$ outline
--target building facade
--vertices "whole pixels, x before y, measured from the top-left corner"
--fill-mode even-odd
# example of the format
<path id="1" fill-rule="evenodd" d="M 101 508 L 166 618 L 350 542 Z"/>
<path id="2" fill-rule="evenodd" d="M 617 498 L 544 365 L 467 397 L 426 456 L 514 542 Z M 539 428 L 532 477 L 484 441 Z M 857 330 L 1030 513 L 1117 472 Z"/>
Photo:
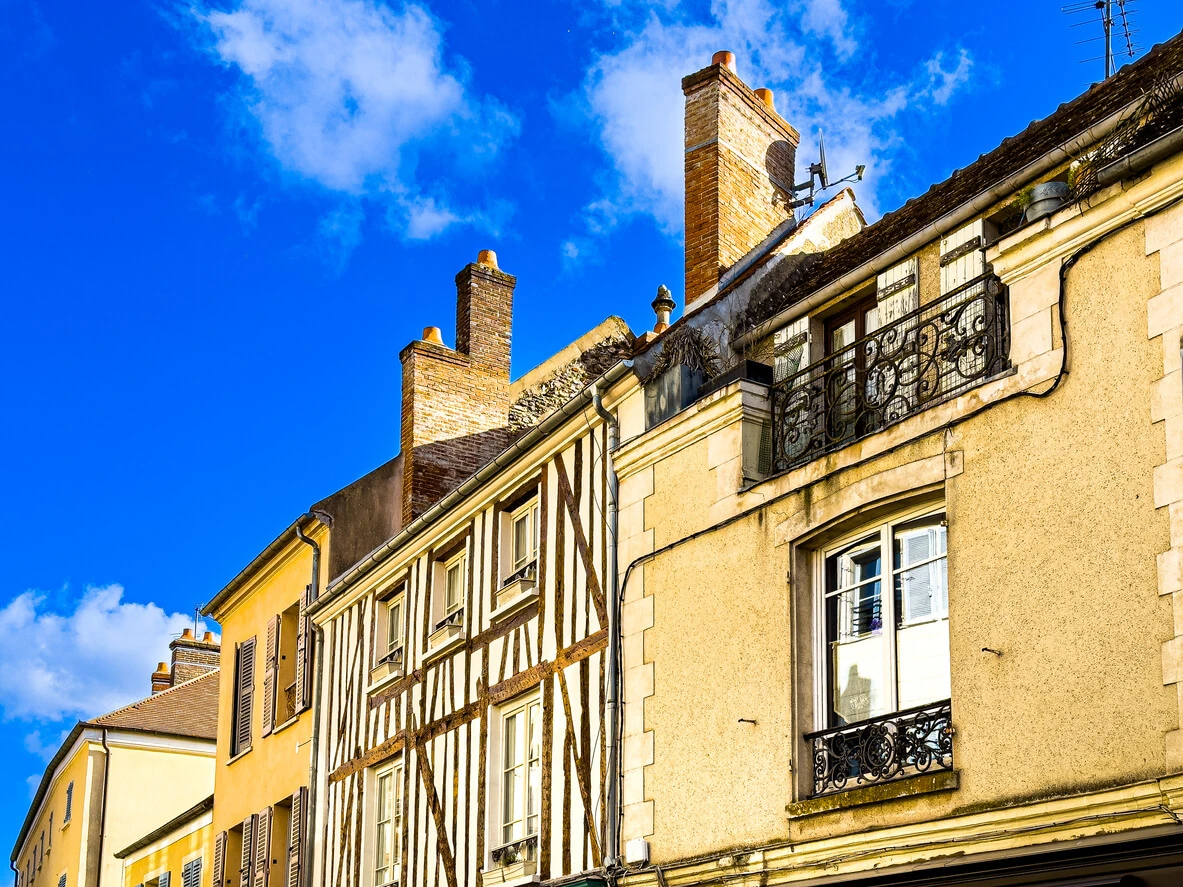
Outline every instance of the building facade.
<path id="1" fill-rule="evenodd" d="M 115 855 L 122 848 L 196 804 L 212 791 L 214 772 L 214 739 L 217 728 L 217 644 L 209 634 L 199 641 L 188 628 L 182 636 L 171 643 L 171 663 L 163 662 L 151 678 L 152 695 L 127 707 L 75 725 L 49 763 L 36 792 L 10 858 L 18 887 L 96 887 L 123 884 L 123 861 Z"/>
<path id="2" fill-rule="evenodd" d="M 318 699 L 327 725 L 319 749 L 325 786 L 316 840 L 322 847 L 317 883 L 367 885 L 514 885 L 599 874 L 604 858 L 607 686 L 611 558 L 607 461 L 610 433 L 594 402 L 597 380 L 621 377 L 633 335 L 613 317 L 517 381 L 510 380 L 509 356 L 514 278 L 498 269 L 495 255 L 485 251 L 458 275 L 457 348 L 446 348 L 433 328 L 404 350 L 404 458 L 416 467 L 403 484 L 408 525 L 333 583 L 315 608 L 314 618 L 324 635 L 325 675 Z M 491 406 L 481 411 L 467 409 L 474 396 Z"/>
<path id="3" fill-rule="evenodd" d="M 624 672 L 623 866 L 616 874 L 627 885 L 768 884 L 1173 884 L 1183 882 L 1183 759 L 1180 755 L 1180 498 L 1183 494 L 1183 286 L 1183 38 L 1175 38 L 888 216 L 808 255 L 777 255 L 777 231 L 736 262 L 719 261 L 719 279 L 676 324 L 636 353 L 636 377 L 622 379 L 603 399 L 621 418 L 621 446 L 612 454 L 619 480 Z M 686 79 L 689 148 L 693 91 L 703 82 L 733 83 L 725 61 Z M 693 200 L 695 157 L 687 150 L 687 200 Z"/>
<path id="4" fill-rule="evenodd" d="M 213 796 L 211 795 L 116 853 L 123 865 L 122 887 L 208 887 L 211 883 L 210 860 L 213 846 L 212 823 Z"/>

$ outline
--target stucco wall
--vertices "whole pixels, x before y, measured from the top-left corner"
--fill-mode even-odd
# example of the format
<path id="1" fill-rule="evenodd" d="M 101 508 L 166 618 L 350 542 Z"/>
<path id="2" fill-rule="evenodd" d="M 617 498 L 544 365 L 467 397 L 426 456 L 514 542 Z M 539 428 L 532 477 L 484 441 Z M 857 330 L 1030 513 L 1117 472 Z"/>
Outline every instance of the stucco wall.
<path id="1" fill-rule="evenodd" d="M 311 577 L 311 548 L 297 540 L 285 547 L 268 567 L 234 597 L 224 612 L 215 614 L 222 626 L 222 660 L 219 693 L 219 727 L 213 830 L 215 834 L 240 824 L 246 817 L 287 798 L 308 781 L 312 711 L 308 710 L 282 729 L 264 738 L 261 734 L 265 700 L 264 687 L 267 623 L 300 599 Z M 230 761 L 230 735 L 234 703 L 235 650 L 249 637 L 256 637 L 255 671 L 250 750 Z M 321 525 L 310 535 L 322 545 L 322 564 L 329 563 L 329 535 Z M 327 577 L 322 569 L 322 587 Z"/>
<path id="2" fill-rule="evenodd" d="M 171 872 L 171 884 L 181 887 L 181 868 L 193 858 L 202 859 L 200 887 L 211 887 L 212 873 L 212 836 L 209 812 L 198 819 L 181 827 L 178 831 L 123 860 L 124 867 L 122 884 L 126 887 L 135 887 L 152 878 L 158 878 L 163 871 Z"/>
<path id="3" fill-rule="evenodd" d="M 56 887 L 61 874 L 67 874 L 67 887 L 77 887 L 85 870 L 88 813 L 91 806 L 90 792 L 91 749 L 97 747 L 85 740 L 66 761 L 51 785 L 36 821 L 30 827 L 26 843 L 16 862 L 17 867 L 22 873 L 26 872 L 31 853 L 40 842 L 41 835 L 45 833 L 46 847 L 41 868 L 30 883 L 36 887 Z M 74 783 L 71 817 L 70 822 L 63 822 L 66 805 L 66 790 L 70 782 Z M 101 758 L 96 764 L 101 769 Z"/>

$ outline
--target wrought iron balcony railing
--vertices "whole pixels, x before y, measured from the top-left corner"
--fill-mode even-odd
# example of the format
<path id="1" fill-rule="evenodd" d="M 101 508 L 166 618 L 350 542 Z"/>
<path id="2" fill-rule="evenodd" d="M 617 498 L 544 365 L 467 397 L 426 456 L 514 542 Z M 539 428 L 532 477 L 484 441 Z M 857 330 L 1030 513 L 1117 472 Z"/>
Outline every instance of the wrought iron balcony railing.
<path id="1" fill-rule="evenodd" d="M 953 769 L 951 706 L 948 700 L 845 726 L 807 734 L 806 739 L 811 742 L 814 768 L 814 795 L 819 796 L 864 785 L 880 783 L 926 772 Z"/>
<path id="2" fill-rule="evenodd" d="M 995 376 L 1009 366 L 1009 344 L 1006 289 L 998 278 L 988 273 L 886 325 L 845 348 L 772 385 L 772 469 L 782 471 L 802 465 L 963 392 Z"/>
<path id="3" fill-rule="evenodd" d="M 514 841 L 492 850 L 490 855 L 494 864 L 502 866 L 512 865 L 521 862 L 528 862 L 536 860 L 537 856 L 538 838 L 536 834 Z"/>

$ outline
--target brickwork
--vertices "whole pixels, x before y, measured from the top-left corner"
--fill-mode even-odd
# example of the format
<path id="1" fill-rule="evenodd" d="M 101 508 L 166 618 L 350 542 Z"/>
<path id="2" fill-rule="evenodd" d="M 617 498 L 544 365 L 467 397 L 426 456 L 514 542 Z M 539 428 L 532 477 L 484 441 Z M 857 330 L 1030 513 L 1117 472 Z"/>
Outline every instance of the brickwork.
<path id="1" fill-rule="evenodd" d="M 180 684 L 206 673 L 219 667 L 220 645 L 212 640 L 197 640 L 187 628 L 183 635 L 170 643 L 171 659 L 171 687 Z"/>
<path id="2" fill-rule="evenodd" d="M 731 70 L 719 64 L 684 78 L 685 109 L 685 294 L 687 304 L 717 284 L 720 276 L 792 215 L 791 201 L 798 134 L 745 85 Z"/>
<path id="3" fill-rule="evenodd" d="M 469 264 L 457 276 L 457 350 L 420 340 L 410 344 L 400 355 L 403 366 L 402 441 L 404 458 L 403 503 L 404 526 L 504 449 L 513 438 L 506 425 L 509 411 L 510 349 L 514 277 L 489 266 Z"/>

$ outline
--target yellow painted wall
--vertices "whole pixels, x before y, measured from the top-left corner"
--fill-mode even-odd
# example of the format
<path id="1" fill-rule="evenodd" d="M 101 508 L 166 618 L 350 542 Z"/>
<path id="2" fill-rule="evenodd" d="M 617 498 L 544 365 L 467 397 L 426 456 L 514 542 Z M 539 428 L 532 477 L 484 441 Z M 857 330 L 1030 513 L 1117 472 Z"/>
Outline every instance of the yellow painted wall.
<path id="1" fill-rule="evenodd" d="M 1158 596 L 1156 556 L 1170 547 L 1167 510 L 1154 508 L 1153 468 L 1165 460 L 1163 437 L 1151 429 L 1151 383 L 1162 375 L 1162 345 L 1147 341 L 1146 301 L 1158 290 L 1158 256 L 1147 257 L 1140 223 L 1104 241 L 1071 270 L 1067 295 L 1072 372 L 1049 399 L 1017 398 L 904 444 L 793 491 L 781 475 L 737 497 L 738 477 L 721 478 L 719 449 L 739 445 L 736 427 L 716 431 L 690 448 L 659 457 L 641 511 L 622 514 L 622 539 L 651 530 L 654 549 L 718 522 L 722 514 L 757 506 L 752 515 L 657 558 L 642 570 L 643 595 L 652 599 L 653 627 L 643 633 L 643 663 L 652 666 L 652 695 L 643 700 L 644 726 L 652 740 L 626 738 L 625 767 L 651 743 L 653 763 L 643 768 L 643 800 L 652 806 L 651 842 L 654 861 L 665 862 L 735 847 L 840 835 L 1141 780 L 1167 773 L 1163 736 L 1179 724 L 1178 700 L 1163 683 L 1161 645 L 1174 635 L 1170 600 Z M 808 796 L 810 760 L 790 761 L 812 723 L 793 723 L 793 710 L 812 706 L 811 624 L 791 625 L 790 553 L 798 530 L 877 501 L 893 488 L 918 489 L 931 481 L 934 464 L 948 509 L 952 694 L 958 790 L 789 820 L 786 805 Z M 632 705 L 626 671 L 626 734 Z M 625 603 L 626 669 L 630 611 Z M 1002 657 L 981 653 L 983 645 L 1003 651 Z M 626 840 L 632 822 L 626 796 Z M 622 403 L 622 417 L 639 412 Z"/>
<path id="2" fill-rule="evenodd" d="M 261 736 L 264 700 L 263 692 L 267 623 L 300 599 L 312 575 L 312 548 L 295 539 L 284 548 L 223 606 L 211 615 L 222 625 L 221 672 L 219 692 L 219 733 L 217 743 L 217 770 L 215 779 L 214 834 L 231 829 L 248 816 L 289 797 L 308 782 L 312 710 L 307 710 L 267 738 Z M 252 741 L 250 750 L 230 760 L 230 736 L 234 698 L 235 654 L 238 644 L 251 637 L 257 638 L 252 721 Z M 310 535 L 322 546 L 322 591 L 329 554 L 329 533 L 320 524 Z"/>
<path id="3" fill-rule="evenodd" d="M 200 857 L 202 861 L 200 887 L 211 887 L 212 875 L 212 828 L 209 813 L 181 827 L 166 839 L 156 842 L 126 858 L 123 862 L 123 887 L 135 887 L 150 879 L 158 878 L 163 871 L 171 872 L 171 887 L 181 887 L 181 867 L 194 858 Z"/>
<path id="4" fill-rule="evenodd" d="M 74 887 L 81 883 L 80 875 L 85 872 L 85 853 L 88 833 L 87 817 L 90 806 L 90 759 L 92 748 L 101 749 L 97 744 L 83 741 L 63 764 L 59 773 L 52 783 L 40 814 L 30 830 L 17 862 L 18 869 L 23 873 L 27 872 L 30 857 L 44 832 L 46 844 L 43 864 L 29 883 L 38 887 L 57 887 L 60 876 L 65 873 L 67 877 L 67 887 Z M 75 783 L 70 821 L 63 823 L 66 804 L 67 785 Z M 96 764 L 101 776 L 101 758 Z"/>

